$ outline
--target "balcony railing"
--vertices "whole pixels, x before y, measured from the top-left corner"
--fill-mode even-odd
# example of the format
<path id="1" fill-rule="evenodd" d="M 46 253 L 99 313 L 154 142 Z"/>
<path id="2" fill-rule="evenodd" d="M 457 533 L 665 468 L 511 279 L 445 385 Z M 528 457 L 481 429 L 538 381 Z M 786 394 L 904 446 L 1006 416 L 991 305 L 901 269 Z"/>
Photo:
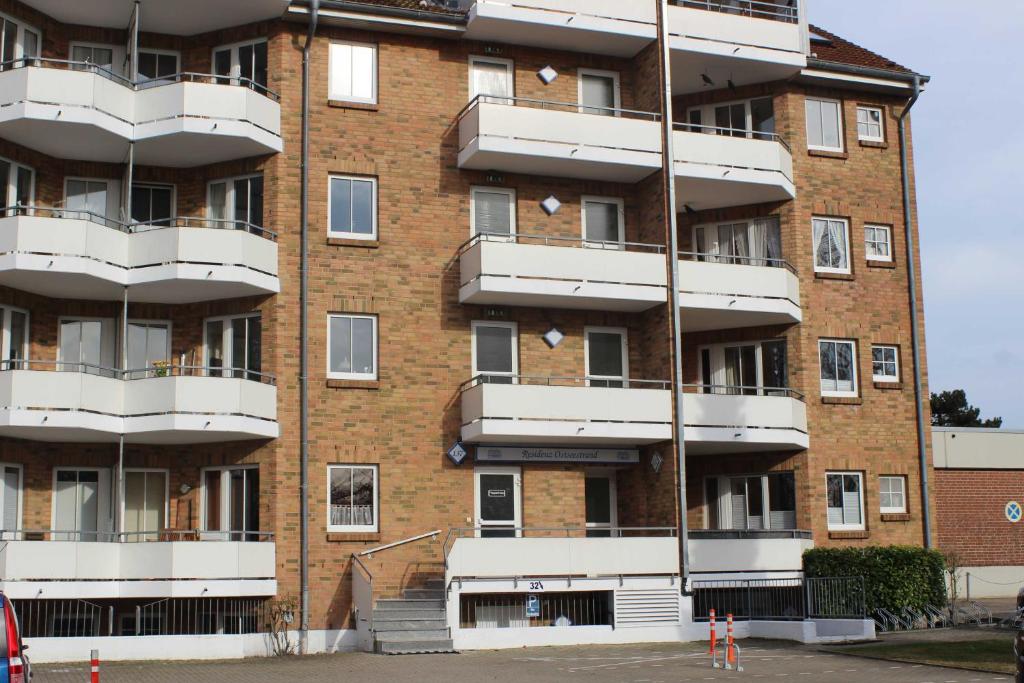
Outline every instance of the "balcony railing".
<path id="1" fill-rule="evenodd" d="M 460 111 L 456 118 L 456 123 L 460 122 L 469 112 L 479 104 L 498 104 L 512 106 L 526 107 L 537 109 L 598 115 L 613 118 L 621 118 L 651 121 L 657 122 L 661 120 L 661 113 L 620 108 L 606 107 L 524 97 L 497 95 L 477 95 Z"/>
<path id="2" fill-rule="evenodd" d="M 792 149 L 789 143 L 779 134 L 773 132 L 736 128 L 713 126 L 680 122 L 675 122 L 673 126 L 675 130 L 738 138 L 777 142 L 792 154 Z"/>
<path id="3" fill-rule="evenodd" d="M 247 221 L 184 216 L 141 222 L 126 223 L 85 209 L 72 209 L 40 205 L 15 204 L 11 206 L 0 208 L 0 218 L 21 216 L 45 218 L 84 220 L 129 234 L 141 233 L 166 228 L 193 228 L 237 230 L 260 236 L 273 241 L 277 240 L 277 233 Z"/>
<path id="4" fill-rule="evenodd" d="M 613 379 L 602 377 L 585 378 L 577 377 L 553 377 L 541 376 L 480 374 L 463 383 L 460 387 L 460 392 L 482 385 L 510 385 L 533 386 L 562 387 L 585 387 L 623 389 L 653 389 L 663 390 L 671 388 L 671 382 L 663 380 Z"/>
<path id="5" fill-rule="evenodd" d="M 479 233 L 460 245 L 456 256 L 460 256 L 477 244 L 483 242 L 493 242 L 564 247 L 579 247 L 592 249 L 618 251 L 634 251 L 659 254 L 665 253 L 665 247 L 661 245 L 621 241 L 604 241 L 592 240 L 579 237 L 554 236 L 526 233 L 509 234 L 497 233 Z"/>
<path id="6" fill-rule="evenodd" d="M 737 256 L 699 252 L 679 252 L 680 259 L 699 262 L 729 264 L 762 267 L 783 268 L 795 275 L 798 274 L 795 268 L 787 261 L 783 259 L 747 256 Z"/>
<path id="7" fill-rule="evenodd" d="M 793 389 L 781 387 L 747 386 L 737 385 L 693 384 L 687 384 L 683 386 L 684 393 L 695 393 L 717 395 L 740 396 L 766 396 L 792 398 L 803 402 L 806 398 L 803 394 Z"/>
<path id="8" fill-rule="evenodd" d="M 47 529 L 0 529 L 0 541 L 61 542 L 133 543 L 204 542 L 274 542 L 275 532 L 250 530 L 240 531 L 207 530 L 197 529 L 165 529 L 127 532 Z"/>
<path id="9" fill-rule="evenodd" d="M 207 377 L 244 379 L 273 386 L 277 383 L 274 375 L 248 369 L 217 366 L 201 366 L 176 363 L 172 360 L 164 362 L 155 362 L 152 367 L 131 369 L 118 369 L 90 363 L 50 360 L 22 359 L 0 360 L 0 371 L 15 371 L 19 370 L 73 372 L 123 380 L 137 380 L 166 377 Z"/>
<path id="10" fill-rule="evenodd" d="M 781 0 L 781 2 L 772 2 L 768 0 L 671 0 L 672 4 L 682 7 L 720 12 L 729 14 L 789 23 L 799 23 L 799 13 L 798 0 Z"/>

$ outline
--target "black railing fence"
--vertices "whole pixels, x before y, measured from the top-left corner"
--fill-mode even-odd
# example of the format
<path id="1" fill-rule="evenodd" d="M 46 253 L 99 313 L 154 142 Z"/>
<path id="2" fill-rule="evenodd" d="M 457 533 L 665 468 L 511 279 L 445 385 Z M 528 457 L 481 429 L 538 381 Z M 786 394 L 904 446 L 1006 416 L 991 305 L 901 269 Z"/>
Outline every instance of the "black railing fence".
<path id="1" fill-rule="evenodd" d="M 693 582 L 694 602 L 694 620 L 707 621 L 713 608 L 716 612 L 716 618 L 723 619 L 730 613 L 735 620 L 755 620 L 774 621 L 816 619 L 866 619 L 865 589 L 863 577 L 802 578 L 743 580 L 713 580 Z"/>

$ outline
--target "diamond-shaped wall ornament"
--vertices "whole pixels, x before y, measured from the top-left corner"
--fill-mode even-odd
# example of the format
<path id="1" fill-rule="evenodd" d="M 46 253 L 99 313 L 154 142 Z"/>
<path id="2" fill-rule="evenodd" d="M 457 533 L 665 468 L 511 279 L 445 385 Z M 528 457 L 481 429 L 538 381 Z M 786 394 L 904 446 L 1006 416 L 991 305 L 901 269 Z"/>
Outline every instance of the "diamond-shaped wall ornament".
<path id="1" fill-rule="evenodd" d="M 559 75 L 557 71 L 549 65 L 538 71 L 537 75 L 544 84 L 547 85 L 554 81 Z"/>
<path id="2" fill-rule="evenodd" d="M 541 202 L 541 207 L 549 216 L 554 214 L 561 208 L 561 203 L 557 198 L 552 195 Z"/>
<path id="3" fill-rule="evenodd" d="M 659 473 L 663 463 L 663 459 L 660 453 L 656 452 L 652 454 L 650 464 L 652 469 L 655 474 Z"/>
<path id="4" fill-rule="evenodd" d="M 554 327 L 542 336 L 548 346 L 553 349 L 559 345 L 564 340 L 564 335 L 561 331 Z"/>

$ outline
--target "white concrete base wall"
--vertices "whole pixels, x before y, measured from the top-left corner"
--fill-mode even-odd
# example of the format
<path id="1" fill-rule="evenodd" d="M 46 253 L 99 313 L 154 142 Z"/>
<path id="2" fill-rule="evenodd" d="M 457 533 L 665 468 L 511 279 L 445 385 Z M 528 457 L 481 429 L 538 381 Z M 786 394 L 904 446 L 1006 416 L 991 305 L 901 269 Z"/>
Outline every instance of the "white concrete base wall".
<path id="1" fill-rule="evenodd" d="M 1024 566 L 1016 565 L 1007 566 L 989 566 L 967 567 L 963 568 L 958 583 L 960 598 L 966 599 L 969 591 L 970 599 L 985 598 L 1016 598 L 1018 591 L 1024 588 Z M 968 592 L 968 572 L 970 575 Z"/>

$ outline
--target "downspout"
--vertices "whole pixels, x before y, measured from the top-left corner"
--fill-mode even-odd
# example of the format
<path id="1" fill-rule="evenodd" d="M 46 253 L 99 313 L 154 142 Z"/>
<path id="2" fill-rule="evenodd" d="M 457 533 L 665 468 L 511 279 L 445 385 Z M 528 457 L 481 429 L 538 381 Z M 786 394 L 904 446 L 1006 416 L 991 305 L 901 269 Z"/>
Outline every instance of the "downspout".
<path id="1" fill-rule="evenodd" d="M 674 124 L 670 53 L 670 41 L 667 24 L 667 0 L 658 0 L 658 17 L 661 79 L 663 84 L 662 133 L 663 140 L 662 171 L 665 188 L 665 207 L 669 232 L 670 303 L 672 312 L 673 372 L 673 385 L 675 409 L 675 430 L 678 483 L 679 511 L 678 518 L 678 538 L 680 562 L 681 591 L 687 595 L 690 565 L 688 542 L 687 503 L 687 478 L 686 474 L 681 317 L 679 287 L 679 251 L 676 206 L 676 190 L 674 172 Z"/>
<path id="2" fill-rule="evenodd" d="M 308 649 L 310 595 L 309 589 L 309 505 L 308 370 L 308 233 L 309 171 L 309 104 L 310 54 L 318 20 L 320 0 L 310 0 L 310 15 L 307 39 L 303 49 L 301 183 L 300 270 L 300 462 L 301 592 L 300 651 L 305 654 Z"/>
<path id="3" fill-rule="evenodd" d="M 932 543 L 928 473 L 928 462 L 925 433 L 919 326 L 918 299 L 914 238 L 911 221 L 912 217 L 908 152 L 906 136 L 906 119 L 919 98 L 921 91 L 921 78 L 915 74 L 913 78 L 913 95 L 899 116 L 898 124 L 900 145 L 903 200 L 904 208 L 904 236 L 906 248 L 909 298 L 912 330 L 911 330 L 917 434 L 922 503 L 923 534 L 925 548 L 932 548 Z"/>

